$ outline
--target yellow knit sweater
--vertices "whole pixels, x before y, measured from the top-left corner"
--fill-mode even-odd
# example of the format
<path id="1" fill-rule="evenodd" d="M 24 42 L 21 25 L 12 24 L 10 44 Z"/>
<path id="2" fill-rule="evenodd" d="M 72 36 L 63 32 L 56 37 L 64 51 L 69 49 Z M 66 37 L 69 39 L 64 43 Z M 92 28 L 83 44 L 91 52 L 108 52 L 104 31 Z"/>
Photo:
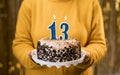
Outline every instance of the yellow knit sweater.
<path id="1" fill-rule="evenodd" d="M 100 6 L 98 0 L 24 0 L 22 3 L 19 13 L 17 22 L 15 38 L 13 42 L 13 52 L 22 65 L 26 68 L 26 75 L 92 75 L 92 71 L 90 67 L 97 62 L 105 55 L 106 51 L 106 47 L 104 31 L 103 20 Z M 60 36 L 61 34 L 60 24 L 65 21 L 64 19 L 65 15 L 67 18 L 66 22 L 68 23 L 70 28 L 68 32 L 68 34 L 70 38 L 74 38 L 80 41 L 82 48 L 83 49 L 89 52 L 90 52 L 90 61 L 89 61 L 86 63 L 80 64 L 76 66 L 71 66 L 68 68 L 62 67 L 58 69 L 55 67 L 47 68 L 49 67 L 38 65 L 31 60 L 28 55 L 28 53 L 35 49 L 37 45 L 37 41 L 42 38 L 46 37 L 50 37 L 51 35 L 50 29 L 48 29 L 48 26 L 50 26 L 54 20 L 53 15 L 57 16 L 56 17 L 56 32 L 57 30 L 56 36 Z"/>

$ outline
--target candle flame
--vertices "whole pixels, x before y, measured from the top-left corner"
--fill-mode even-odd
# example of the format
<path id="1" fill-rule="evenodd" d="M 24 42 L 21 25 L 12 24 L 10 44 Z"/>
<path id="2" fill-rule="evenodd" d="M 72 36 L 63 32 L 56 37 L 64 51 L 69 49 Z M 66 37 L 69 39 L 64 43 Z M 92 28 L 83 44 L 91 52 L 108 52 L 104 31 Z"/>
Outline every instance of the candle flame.
<path id="1" fill-rule="evenodd" d="M 64 19 L 67 20 L 67 16 L 65 16 Z"/>
<path id="2" fill-rule="evenodd" d="M 53 16 L 54 20 L 56 19 L 55 13 Z"/>

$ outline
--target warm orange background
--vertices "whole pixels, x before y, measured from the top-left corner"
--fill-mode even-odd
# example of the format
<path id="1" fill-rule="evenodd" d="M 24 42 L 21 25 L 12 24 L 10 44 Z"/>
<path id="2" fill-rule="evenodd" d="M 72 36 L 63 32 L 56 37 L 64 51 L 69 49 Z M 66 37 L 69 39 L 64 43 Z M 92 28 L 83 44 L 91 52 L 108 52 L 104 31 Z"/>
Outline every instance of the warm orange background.
<path id="1" fill-rule="evenodd" d="M 99 0 L 103 11 L 105 31 L 106 35 L 108 50 L 106 57 L 99 63 L 98 63 L 96 67 L 93 67 L 95 75 L 120 75 L 120 42 L 120 0 Z M 12 41 L 14 37 L 15 29 L 16 25 L 16 21 L 17 15 L 21 0 L 0 0 L 0 75 L 24 75 L 25 70 L 19 63 L 15 58 L 12 53 Z"/>

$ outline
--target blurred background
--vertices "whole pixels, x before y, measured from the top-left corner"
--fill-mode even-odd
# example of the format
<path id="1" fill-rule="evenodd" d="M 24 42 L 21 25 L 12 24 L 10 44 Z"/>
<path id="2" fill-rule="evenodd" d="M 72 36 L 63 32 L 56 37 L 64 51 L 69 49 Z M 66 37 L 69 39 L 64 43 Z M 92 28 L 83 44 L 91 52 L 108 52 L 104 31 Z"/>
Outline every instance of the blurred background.
<path id="1" fill-rule="evenodd" d="M 94 68 L 94 75 L 120 75 L 120 0 L 99 0 L 103 13 L 104 21 L 105 30 L 107 43 L 108 51 L 106 55 Z M 14 37 L 15 30 L 17 17 L 18 12 L 21 2 L 21 0 L 0 0 L 0 75 L 24 75 L 25 71 L 24 66 L 23 68 L 20 64 L 16 59 L 12 53 L 12 41 Z"/>

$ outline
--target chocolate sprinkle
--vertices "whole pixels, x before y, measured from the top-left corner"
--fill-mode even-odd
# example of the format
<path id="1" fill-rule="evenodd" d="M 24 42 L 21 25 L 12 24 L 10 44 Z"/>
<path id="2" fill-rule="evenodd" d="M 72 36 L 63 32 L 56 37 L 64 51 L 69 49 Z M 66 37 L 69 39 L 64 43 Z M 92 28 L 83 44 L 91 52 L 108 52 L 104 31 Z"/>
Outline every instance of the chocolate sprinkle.
<path id="1" fill-rule="evenodd" d="M 39 43 L 38 41 L 37 50 L 37 55 L 38 59 L 45 61 L 56 62 L 63 62 L 75 60 L 80 58 L 81 56 L 81 50 L 79 46 L 81 45 L 77 46 L 79 47 L 73 46 L 69 46 L 69 48 L 66 48 L 66 47 L 63 49 L 56 50 L 52 48 L 54 47 L 48 47 L 48 46 L 44 44 L 45 45 L 41 45 L 40 41 Z M 76 49 L 79 49 L 77 52 Z"/>

